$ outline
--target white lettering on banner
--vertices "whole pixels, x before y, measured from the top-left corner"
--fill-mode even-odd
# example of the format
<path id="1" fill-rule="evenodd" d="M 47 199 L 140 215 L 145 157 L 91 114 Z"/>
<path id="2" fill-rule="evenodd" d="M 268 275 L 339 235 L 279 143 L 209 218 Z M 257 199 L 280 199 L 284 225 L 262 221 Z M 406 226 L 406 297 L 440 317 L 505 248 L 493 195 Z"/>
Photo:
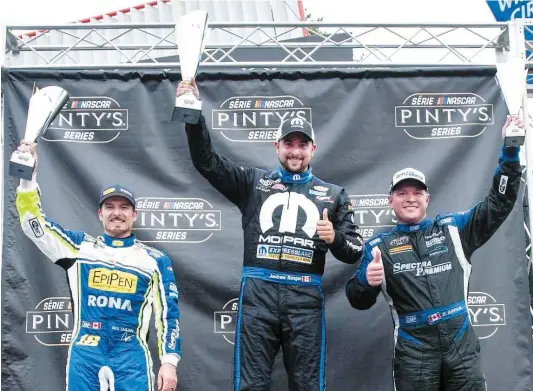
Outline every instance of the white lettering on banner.
<path id="1" fill-rule="evenodd" d="M 422 92 L 408 96 L 401 104 L 395 107 L 395 127 L 403 129 L 406 134 L 412 138 L 419 139 L 462 137 L 477 137 L 485 131 L 488 125 L 494 124 L 493 105 L 486 102 L 480 95 L 473 93 L 426 93 Z"/>
<path id="2" fill-rule="evenodd" d="M 467 299 L 468 309 L 471 325 L 476 328 L 475 331 L 479 339 L 484 339 L 489 338 L 497 332 L 499 328 L 506 325 L 506 319 L 505 304 L 501 304 L 491 295 L 485 292 L 470 292 Z"/>
<path id="3" fill-rule="evenodd" d="M 68 345 L 72 339 L 73 319 L 71 301 L 70 297 L 50 297 L 42 300 L 36 305 L 34 309 L 26 312 L 26 333 L 33 334 L 34 338 L 41 344 L 45 346 L 51 346 Z"/>
<path id="4" fill-rule="evenodd" d="M 220 131 L 223 137 L 230 141 L 239 142 L 270 142 L 276 140 L 277 134 L 277 130 L 282 122 L 287 119 L 304 119 L 312 123 L 311 112 L 311 107 L 305 107 L 301 100 L 293 96 L 242 96 L 240 97 L 231 97 L 220 104 L 220 108 L 212 110 L 212 129 Z"/>
<path id="5" fill-rule="evenodd" d="M 260 226 L 263 233 L 274 227 L 273 217 L 275 209 L 281 206 L 283 207 L 278 232 L 282 233 L 289 232 L 294 234 L 298 228 L 305 232 L 309 238 L 313 237 L 316 231 L 316 225 L 320 218 L 320 214 L 315 204 L 304 195 L 299 193 L 289 192 L 279 193 L 270 195 L 265 201 L 261 207 L 260 216 Z M 298 213 L 300 208 L 305 212 L 305 222 L 302 227 L 298 227 Z"/>
<path id="6" fill-rule="evenodd" d="M 180 243 L 201 243 L 211 238 L 215 232 L 222 230 L 221 211 L 213 208 L 212 204 L 201 198 L 174 198 L 152 197 L 136 198 L 136 209 L 138 213 L 138 217 L 134 224 L 133 229 L 140 241 L 148 243 L 153 242 Z"/>
<path id="7" fill-rule="evenodd" d="M 226 303 L 220 311 L 214 311 L 214 334 L 222 334 L 223 338 L 230 344 L 234 345 L 235 341 L 235 331 L 237 318 L 238 304 L 238 298 L 234 298 Z"/>
<path id="8" fill-rule="evenodd" d="M 118 101 L 110 97 L 103 96 L 101 97 L 71 97 L 67 103 L 52 122 L 42 138 L 48 141 L 83 142 L 92 142 L 105 143 L 110 142 L 117 138 L 121 132 L 127 131 L 129 127 L 129 112 L 127 108 L 122 108 Z"/>
<path id="9" fill-rule="evenodd" d="M 395 226 L 397 221 L 393 210 L 390 208 L 387 194 L 377 194 L 373 195 L 350 195 L 351 205 L 354 215 L 354 223 L 359 227 L 361 236 L 366 240 L 377 234 L 388 231 Z"/>

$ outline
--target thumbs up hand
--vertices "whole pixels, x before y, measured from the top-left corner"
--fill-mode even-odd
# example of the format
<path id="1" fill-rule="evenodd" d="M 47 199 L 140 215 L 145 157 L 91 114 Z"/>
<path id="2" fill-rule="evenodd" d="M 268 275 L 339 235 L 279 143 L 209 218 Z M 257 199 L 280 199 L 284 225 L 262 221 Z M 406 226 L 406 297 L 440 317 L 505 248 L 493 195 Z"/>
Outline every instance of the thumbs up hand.
<path id="1" fill-rule="evenodd" d="M 324 240 L 328 244 L 333 243 L 335 235 L 335 231 L 333 225 L 331 221 L 329 221 L 328 212 L 326 208 L 325 208 L 322 215 L 322 219 L 317 222 L 317 233 L 320 239 Z"/>
<path id="2" fill-rule="evenodd" d="M 380 249 L 376 247 L 373 251 L 374 256 L 372 261 L 368 264 L 366 272 L 366 277 L 369 285 L 373 287 L 381 285 L 384 278 L 384 270 L 382 261 L 381 257 L 381 253 Z"/>

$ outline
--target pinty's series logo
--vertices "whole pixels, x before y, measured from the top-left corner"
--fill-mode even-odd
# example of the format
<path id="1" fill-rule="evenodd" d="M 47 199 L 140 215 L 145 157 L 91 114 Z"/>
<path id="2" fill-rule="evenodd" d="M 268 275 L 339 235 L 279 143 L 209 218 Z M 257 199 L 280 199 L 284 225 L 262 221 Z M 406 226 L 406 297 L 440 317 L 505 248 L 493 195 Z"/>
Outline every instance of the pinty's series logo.
<path id="1" fill-rule="evenodd" d="M 281 123 L 286 119 L 295 118 L 305 119 L 312 124 L 311 111 L 311 107 L 305 107 L 301 100 L 293 96 L 241 96 L 239 97 L 232 97 L 224 101 L 219 108 L 212 111 L 212 130 L 219 130 L 225 139 L 235 142 L 271 142 L 276 140 L 277 135 L 277 131 Z"/>
<path id="2" fill-rule="evenodd" d="M 364 239 L 368 239 L 380 233 L 385 232 L 395 226 L 397 221 L 395 217 L 394 212 L 390 207 L 388 203 L 388 194 L 375 194 L 373 195 L 350 195 L 351 204 L 354 214 L 354 223 L 359 226 L 360 233 Z"/>
<path id="3" fill-rule="evenodd" d="M 236 298 L 227 302 L 220 311 L 214 311 L 214 334 L 221 334 L 225 340 L 229 343 L 233 345 L 235 344 L 235 335 L 239 300 L 240 299 Z"/>
<path id="4" fill-rule="evenodd" d="M 70 297 L 49 297 L 42 300 L 36 305 L 35 309 L 26 312 L 26 333 L 33 334 L 35 339 L 41 344 L 47 346 L 55 346 L 68 345 L 72 339 L 73 321 L 73 315 Z"/>
<path id="5" fill-rule="evenodd" d="M 43 135 L 43 139 L 49 141 L 77 142 L 96 143 L 106 143 L 115 140 L 121 132 L 127 131 L 129 122 L 128 115 L 128 109 L 122 108 L 118 102 L 113 98 L 102 96 L 97 97 L 71 97 Z"/>
<path id="6" fill-rule="evenodd" d="M 506 325 L 506 318 L 505 305 L 498 303 L 496 299 L 488 293 L 482 292 L 470 292 L 468 296 L 468 310 L 472 326 L 476 328 L 476 334 L 479 339 L 485 339 L 491 337 L 498 331 L 499 327 Z"/>
<path id="7" fill-rule="evenodd" d="M 478 137 L 485 131 L 488 125 L 494 124 L 493 105 L 488 103 L 480 96 L 474 93 L 419 93 L 411 95 L 404 100 L 403 104 L 395 107 L 395 127 L 402 129 L 410 137 L 416 139 L 434 139 L 468 137 Z"/>
<path id="8" fill-rule="evenodd" d="M 196 198 L 177 198 L 144 197 L 136 199 L 136 208 L 138 215 L 133 228 L 138 239 L 143 242 L 192 243 L 199 243 L 204 242 L 211 238 L 215 232 L 222 230 L 221 210 L 214 209 L 212 204 L 204 199 Z"/>

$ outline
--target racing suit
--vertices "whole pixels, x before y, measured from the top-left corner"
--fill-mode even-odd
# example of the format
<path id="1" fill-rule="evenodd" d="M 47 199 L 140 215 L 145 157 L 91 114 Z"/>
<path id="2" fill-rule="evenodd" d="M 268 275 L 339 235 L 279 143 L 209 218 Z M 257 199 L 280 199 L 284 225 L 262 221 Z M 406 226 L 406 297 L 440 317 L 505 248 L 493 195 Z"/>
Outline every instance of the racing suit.
<path id="1" fill-rule="evenodd" d="M 74 322 L 71 342 L 69 347 L 66 374 L 67 391 L 106 391 L 154 390 L 154 379 L 151 359 L 146 338 L 153 306 L 158 337 L 158 352 L 162 363 L 170 363 L 176 366 L 181 356 L 180 349 L 178 293 L 170 260 L 166 254 L 138 242 L 133 235 L 122 239 L 106 236 L 94 238 L 85 233 L 66 230 L 46 217 L 41 210 L 39 189 L 35 182 L 22 180 L 17 192 L 16 205 L 23 231 L 47 257 L 66 270 L 71 295 Z"/>
<path id="2" fill-rule="evenodd" d="M 289 377 L 290 391 L 322 391 L 325 387 L 325 333 L 324 300 L 321 283 L 328 248 L 336 258 L 347 263 L 356 263 L 362 254 L 362 240 L 353 221 L 353 213 L 348 196 L 341 187 L 324 182 L 313 175 L 310 167 L 306 172 L 295 174 L 278 169 L 270 173 L 256 168 L 244 168 L 219 155 L 214 151 L 203 115 L 198 124 L 185 126 L 193 165 L 213 186 L 241 210 L 244 235 L 243 266 L 236 331 L 234 381 L 235 390 L 269 390 L 272 365 L 281 345 L 283 351 L 284 365 Z M 334 242 L 330 245 L 317 237 L 316 226 L 324 207 L 328 210 L 328 216 L 336 231 Z"/>
<path id="3" fill-rule="evenodd" d="M 355 274 L 346 285 L 347 297 L 353 307 L 362 310 L 370 308 L 376 301 L 377 295 L 382 292 L 390 306 L 394 323 L 395 356 L 394 361 L 394 375 L 395 389 L 401 390 L 465 390 L 474 391 L 487 389 L 481 367 L 479 342 L 469 321 L 467 303 L 468 285 L 471 267 L 470 260 L 472 253 L 491 237 L 513 209 L 517 197 L 521 175 L 517 147 L 503 147 L 498 168 L 495 173 L 489 195 L 467 212 L 439 215 L 434 220 L 426 219 L 415 225 L 398 225 L 389 232 L 381 234 L 365 243 L 364 254 Z M 373 260 L 372 249 L 377 247 L 381 251 L 385 277 L 380 287 L 369 287 L 366 277 L 367 266 Z"/>

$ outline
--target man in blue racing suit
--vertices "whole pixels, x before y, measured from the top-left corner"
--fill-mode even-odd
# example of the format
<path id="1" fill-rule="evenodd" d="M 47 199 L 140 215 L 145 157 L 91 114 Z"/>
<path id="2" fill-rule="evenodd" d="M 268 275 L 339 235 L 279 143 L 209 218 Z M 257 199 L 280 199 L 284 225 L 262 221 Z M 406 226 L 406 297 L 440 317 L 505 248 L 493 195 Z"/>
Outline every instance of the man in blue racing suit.
<path id="1" fill-rule="evenodd" d="M 158 338 L 158 350 L 162 365 L 158 375 L 158 390 L 173 391 L 177 384 L 176 367 L 181 356 L 180 349 L 178 295 L 171 262 L 166 254 L 138 242 L 132 232 L 132 226 L 137 214 L 135 207 L 135 199 L 131 191 L 120 185 L 105 187 L 100 196 L 98 215 L 103 224 L 104 232 L 102 236 L 94 238 L 85 233 L 66 230 L 46 217 L 41 209 L 40 193 L 35 177 L 30 181 L 21 179 L 17 192 L 16 205 L 23 231 L 49 259 L 66 270 L 72 298 L 74 321 L 72 340 L 69 347 L 66 375 L 67 391 L 151 391 L 155 389 L 152 362 L 146 338 L 153 309 Z M 36 145 L 23 140 L 18 148 L 18 152 L 36 154 Z"/>
<path id="2" fill-rule="evenodd" d="M 377 295 L 382 292 L 390 306 L 395 328 L 394 384 L 396 390 L 453 391 L 479 391 L 487 389 L 481 367 L 479 342 L 469 321 L 466 300 L 471 267 L 470 259 L 474 251 L 488 241 L 508 216 L 516 202 L 521 176 L 521 168 L 518 155 L 519 147 L 504 147 L 502 151 L 489 194 L 485 199 L 466 212 L 440 215 L 433 220 L 426 218 L 426 209 L 430 198 L 424 175 L 420 171 L 409 168 L 397 172 L 393 177 L 390 190 L 389 202 L 398 220 L 397 226 L 391 231 L 374 237 L 365 244 L 363 257 L 355 273 L 346 286 L 347 297 L 353 307 L 360 310 L 368 309 L 375 304 Z M 503 132 L 513 119 L 517 126 L 522 126 L 521 120 L 508 118 Z"/>

